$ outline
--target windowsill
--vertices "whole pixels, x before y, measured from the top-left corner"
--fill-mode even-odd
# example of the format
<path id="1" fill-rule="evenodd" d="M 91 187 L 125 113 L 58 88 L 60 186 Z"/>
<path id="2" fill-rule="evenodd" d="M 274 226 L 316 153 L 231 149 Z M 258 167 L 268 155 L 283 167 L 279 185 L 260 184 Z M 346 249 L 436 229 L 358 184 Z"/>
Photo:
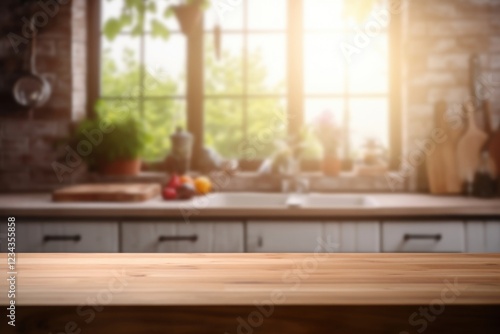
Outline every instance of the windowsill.
<path id="1" fill-rule="evenodd" d="M 370 176 L 360 176 L 353 172 L 343 172 L 338 176 L 326 176 L 319 172 L 305 172 L 300 175 L 309 179 L 311 191 L 326 192 L 345 191 L 354 192 L 378 192 L 405 191 L 405 184 L 399 184 L 393 190 L 394 185 L 389 183 L 388 179 L 397 177 L 398 173 L 396 170 L 385 174 Z M 220 191 L 251 191 L 274 192 L 280 191 L 281 185 L 279 177 L 269 176 L 262 176 L 255 172 L 239 172 L 234 175 L 221 174 L 214 174 L 212 178 L 216 189 Z M 117 182 L 160 183 L 165 184 L 169 176 L 165 173 L 159 172 L 143 172 L 136 176 L 104 176 L 97 174 L 89 174 L 87 181 L 90 182 L 110 183 Z"/>

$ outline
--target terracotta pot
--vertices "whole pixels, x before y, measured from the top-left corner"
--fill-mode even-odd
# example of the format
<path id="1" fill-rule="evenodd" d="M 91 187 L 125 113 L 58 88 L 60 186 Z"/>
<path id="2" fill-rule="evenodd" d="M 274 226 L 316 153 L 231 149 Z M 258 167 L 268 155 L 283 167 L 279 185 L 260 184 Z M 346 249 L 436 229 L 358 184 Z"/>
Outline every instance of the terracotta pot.
<path id="1" fill-rule="evenodd" d="M 341 162 L 339 158 L 335 155 L 325 155 L 323 162 L 322 169 L 324 174 L 328 176 L 337 176 L 340 174 L 341 168 Z"/>
<path id="2" fill-rule="evenodd" d="M 134 176 L 139 174 L 141 169 L 141 159 L 134 159 L 132 160 L 117 160 L 112 162 L 102 163 L 99 166 L 99 170 L 101 174 L 106 175 Z"/>

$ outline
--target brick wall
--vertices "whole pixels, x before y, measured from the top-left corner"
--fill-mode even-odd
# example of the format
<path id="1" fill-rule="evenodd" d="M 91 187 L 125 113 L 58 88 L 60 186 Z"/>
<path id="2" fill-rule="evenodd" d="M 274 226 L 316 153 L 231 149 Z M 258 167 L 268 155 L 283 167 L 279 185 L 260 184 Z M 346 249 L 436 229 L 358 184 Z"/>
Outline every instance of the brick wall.
<path id="1" fill-rule="evenodd" d="M 417 146 L 418 142 L 428 137 L 433 127 L 433 105 L 439 99 L 444 99 L 452 109 L 452 112 L 458 112 L 460 104 L 470 98 L 469 79 L 469 58 L 472 53 L 480 54 L 481 64 L 484 71 L 483 81 L 492 110 L 495 114 L 495 124 L 500 120 L 500 1 L 496 0 L 412 0 L 408 4 L 405 20 L 404 38 L 405 54 L 405 96 L 404 100 L 405 130 L 405 151 L 403 156 L 407 157 Z M 417 189 L 417 182 L 415 176 L 410 184 L 411 189 Z M 478 122 L 483 120 L 478 116 Z"/>
<path id="2" fill-rule="evenodd" d="M 11 190 L 43 190 L 60 184 L 51 165 L 64 152 L 56 147 L 59 142 L 67 136 L 71 122 L 84 117 L 86 105 L 86 0 L 47 0 L 37 1 L 3 0 L 0 5 L 0 29 L 1 33 L 0 52 L 0 191 Z M 13 99 L 11 91 L 13 84 L 22 73 L 27 48 L 31 39 L 26 24 L 34 14 L 37 19 L 38 36 L 37 41 L 37 57 L 36 66 L 39 74 L 47 79 L 52 87 L 52 95 L 47 104 L 31 112 L 18 106 Z M 80 174 L 76 173 L 66 181 L 70 182 Z"/>

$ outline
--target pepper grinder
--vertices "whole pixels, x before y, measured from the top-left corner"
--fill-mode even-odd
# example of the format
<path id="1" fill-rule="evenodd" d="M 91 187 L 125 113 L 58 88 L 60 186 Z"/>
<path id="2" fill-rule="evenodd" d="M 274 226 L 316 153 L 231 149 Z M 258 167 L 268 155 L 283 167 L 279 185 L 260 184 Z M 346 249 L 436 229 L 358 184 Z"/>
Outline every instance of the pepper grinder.
<path id="1" fill-rule="evenodd" d="M 475 197 L 486 198 L 491 198 L 495 196 L 496 192 L 496 180 L 489 166 L 491 165 L 489 164 L 490 158 L 489 153 L 486 149 L 481 152 L 481 162 L 479 167 L 476 173 L 474 178 L 473 189 L 473 194 Z"/>

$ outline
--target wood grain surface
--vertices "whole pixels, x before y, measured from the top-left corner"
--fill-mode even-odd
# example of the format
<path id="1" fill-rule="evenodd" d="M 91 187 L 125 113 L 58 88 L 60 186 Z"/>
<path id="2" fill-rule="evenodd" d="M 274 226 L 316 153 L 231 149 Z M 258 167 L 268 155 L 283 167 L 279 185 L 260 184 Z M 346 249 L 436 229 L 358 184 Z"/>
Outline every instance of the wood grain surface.
<path id="1" fill-rule="evenodd" d="M 434 151 L 427 156 L 427 171 L 430 191 L 434 194 L 459 194 L 462 189 L 462 183 L 459 174 L 459 170 L 457 160 L 457 146 L 461 131 L 458 129 L 453 129 L 446 120 L 447 104 L 443 100 L 436 103 L 434 112 L 435 124 L 436 129 L 441 130 L 445 137 L 444 142 L 435 143 Z"/>
<path id="2" fill-rule="evenodd" d="M 71 186 L 53 191 L 52 198 L 54 202 L 82 202 L 88 201 L 123 202 L 138 202 L 145 201 L 159 195 L 160 193 L 160 184 L 84 184 L 80 185 Z"/>
<path id="3" fill-rule="evenodd" d="M 467 117 L 467 129 L 463 136 L 460 139 L 457 146 L 457 156 L 461 180 L 464 182 L 468 181 L 472 182 L 475 174 L 479 166 L 481 157 L 481 151 L 489 136 L 477 126 L 475 118 L 475 111 L 471 103 L 466 103 Z"/>
<path id="4" fill-rule="evenodd" d="M 204 306 L 209 305 L 254 305 L 255 301 L 279 298 L 279 305 L 421 305 L 442 297 L 443 291 L 458 291 L 453 305 L 500 305 L 500 254 L 270 254 L 42 254 L 27 254 L 21 253 L 17 255 L 18 291 L 16 298 L 18 306 L 45 306 L 78 305 L 86 302 L 89 297 L 104 298 L 108 305 Z M 2 254 L 0 260 L 0 270 L 7 273 L 6 254 Z M 7 281 L 0 279 L 0 291 L 7 291 Z M 7 305 L 7 294 L 1 293 L 0 304 Z"/>
<path id="5" fill-rule="evenodd" d="M 449 334 L 497 334 L 500 327 L 499 306 L 468 306 L 446 305 L 442 310 L 439 305 L 432 306 L 437 313 L 432 312 L 430 303 L 423 305 L 399 306 L 284 306 L 280 305 L 238 306 L 104 306 L 97 311 L 87 304 L 78 309 L 74 306 L 34 307 L 22 307 L 18 309 L 16 327 L 7 326 L 6 321 L 0 322 L 0 333 L 5 334 L 27 333 L 32 334 L 113 334 L 163 334 L 167 333 L 198 334 L 279 334 L 283 333 L 290 334 L 356 334 L 361 333 L 380 334 Z M 426 313 L 420 314 L 421 310 Z"/>

